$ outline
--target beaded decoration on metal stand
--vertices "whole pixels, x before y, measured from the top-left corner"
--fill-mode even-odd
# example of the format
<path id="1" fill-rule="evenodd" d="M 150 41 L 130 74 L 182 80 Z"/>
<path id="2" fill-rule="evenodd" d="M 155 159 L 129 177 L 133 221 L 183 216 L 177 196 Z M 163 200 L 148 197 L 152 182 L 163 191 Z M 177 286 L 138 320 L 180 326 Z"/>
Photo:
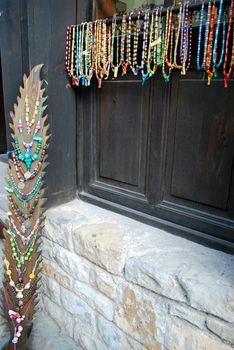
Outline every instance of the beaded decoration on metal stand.
<path id="1" fill-rule="evenodd" d="M 9 324 L 11 338 L 9 342 L 3 349 L 22 350 L 27 349 L 26 344 L 37 302 L 37 293 L 38 275 L 40 268 L 40 236 L 44 223 L 44 185 L 43 178 L 45 174 L 46 163 L 49 136 L 48 132 L 47 115 L 44 115 L 47 97 L 43 96 L 45 89 L 41 88 L 43 83 L 40 79 L 40 72 L 43 65 L 37 65 L 32 70 L 29 76 L 23 78 L 24 84 L 20 89 L 20 94 L 14 107 L 14 113 L 11 113 L 12 122 L 10 126 L 12 130 L 13 146 L 12 156 L 9 160 L 8 175 L 6 179 L 9 204 L 9 208 L 7 229 L 3 229 L 4 237 L 4 256 L 5 274 L 3 294 L 3 305 L 6 318 Z"/>

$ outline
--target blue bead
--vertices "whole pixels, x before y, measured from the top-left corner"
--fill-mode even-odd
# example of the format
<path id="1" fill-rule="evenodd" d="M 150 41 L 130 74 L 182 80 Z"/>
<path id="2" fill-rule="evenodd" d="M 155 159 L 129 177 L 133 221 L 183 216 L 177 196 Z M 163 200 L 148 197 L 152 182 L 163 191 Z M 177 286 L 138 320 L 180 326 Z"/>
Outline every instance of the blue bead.
<path id="1" fill-rule="evenodd" d="M 30 159 L 31 158 L 31 154 L 29 150 L 27 150 L 24 155 L 25 160 L 26 159 Z"/>

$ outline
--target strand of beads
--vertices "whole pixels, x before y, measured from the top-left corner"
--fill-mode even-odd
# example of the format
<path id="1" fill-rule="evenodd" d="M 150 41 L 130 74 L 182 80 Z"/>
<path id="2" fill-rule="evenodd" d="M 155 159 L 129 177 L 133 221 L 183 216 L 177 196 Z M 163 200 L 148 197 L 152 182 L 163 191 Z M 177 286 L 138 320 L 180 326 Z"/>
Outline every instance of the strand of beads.
<path id="1" fill-rule="evenodd" d="M 40 176 L 37 181 L 32 190 L 26 194 L 27 193 L 22 192 L 17 186 L 13 177 L 11 173 L 10 176 L 7 177 L 7 182 L 11 188 L 14 187 L 19 194 L 23 197 L 24 195 L 29 196 L 39 187 L 42 179 L 42 177 Z M 11 182 L 10 180 L 11 178 Z"/>
<path id="2" fill-rule="evenodd" d="M 155 57 L 157 66 L 162 66 L 163 62 L 165 39 L 165 32 L 163 32 L 163 26 L 161 12 L 160 10 L 160 14 L 158 17 L 158 10 L 156 13 L 156 24 L 157 22 L 156 31 L 156 35 L 155 39 L 156 43 L 156 47 L 154 55 Z"/>
<path id="3" fill-rule="evenodd" d="M 21 239 L 24 245 L 28 244 L 28 243 L 33 235 L 34 235 L 39 226 L 40 221 L 38 218 L 32 230 L 28 236 L 26 236 L 22 235 L 20 231 L 17 228 L 12 217 L 10 217 L 10 221 L 11 225 L 7 232 L 14 238 L 15 238 L 15 234 L 19 236 Z M 26 232 L 26 228 L 22 223 L 21 229 L 24 234 Z M 11 226 L 14 230 L 16 232 L 14 233 L 13 231 L 12 233 Z M 22 228 L 23 226 L 23 230 Z"/>
<path id="4" fill-rule="evenodd" d="M 41 185 L 41 179 L 40 179 L 29 193 L 26 193 L 28 194 L 22 192 L 20 193 L 18 189 L 13 187 L 13 185 L 9 179 L 8 180 L 7 182 L 10 187 L 6 187 L 7 192 L 10 193 L 14 193 L 19 200 L 26 206 L 29 201 L 36 196 L 39 189 Z"/>
<path id="5" fill-rule="evenodd" d="M 155 74 L 157 66 L 154 58 L 154 44 L 155 36 L 154 38 L 155 32 L 154 34 L 155 22 L 155 14 L 153 13 L 152 12 L 151 17 L 150 25 L 149 38 L 148 54 L 147 63 L 147 70 L 148 76 L 149 78 L 153 76 Z M 151 67 L 152 65 L 152 69 Z"/>
<path id="6" fill-rule="evenodd" d="M 17 263 L 17 267 L 20 273 L 22 273 L 21 268 L 22 270 L 22 266 L 24 266 L 25 262 L 26 261 L 30 260 L 30 258 L 33 252 L 36 240 L 36 238 L 33 238 L 31 242 L 28 246 L 25 252 L 22 254 L 23 253 L 19 250 L 17 241 L 12 237 L 10 238 L 10 242 L 12 253 L 13 258 L 15 259 Z"/>
<path id="7" fill-rule="evenodd" d="M 215 66 L 214 77 L 217 78 L 217 72 L 223 61 L 225 45 L 226 26 L 226 15 L 225 11 L 223 16 L 223 20 L 222 41 L 222 47 L 219 61 L 217 64 L 217 51 L 216 49 L 216 54 L 213 53 L 213 62 Z"/>
<path id="8" fill-rule="evenodd" d="M 203 69 L 203 65 L 200 65 L 200 57 L 201 45 L 202 31 L 203 25 L 204 9 L 204 3 L 203 1 L 200 13 L 199 30 L 198 42 L 197 53 L 197 70 L 201 70 Z"/>
<path id="9" fill-rule="evenodd" d="M 205 69 L 206 60 L 207 54 L 207 50 L 209 34 L 210 17 L 211 15 L 211 1 L 209 1 L 207 14 L 206 23 L 205 33 L 204 42 L 204 47 L 203 60 L 202 69 Z"/>
<path id="10" fill-rule="evenodd" d="M 212 66 L 210 70 L 210 66 L 212 62 L 212 55 L 213 37 L 214 28 L 215 16 L 215 3 L 213 3 L 210 20 L 210 27 L 208 39 L 207 51 L 206 56 L 205 67 L 208 79 L 208 85 L 212 84 L 211 83 L 211 79 L 212 79 L 215 67 L 214 64 Z"/>
<path id="11" fill-rule="evenodd" d="M 107 59 L 105 67 L 106 76 L 105 79 L 108 79 L 110 71 L 111 66 L 109 57 L 110 59 L 111 45 L 111 26 L 108 30 L 107 37 Z"/>
<path id="12" fill-rule="evenodd" d="M 27 229 L 31 224 L 30 220 L 37 205 L 39 200 L 39 192 L 36 196 L 36 198 L 33 204 L 29 210 L 27 214 L 21 210 L 20 209 L 18 205 L 14 202 L 12 196 L 9 196 L 9 202 L 13 212 L 18 221 L 20 225 L 24 225 Z"/>
<path id="13" fill-rule="evenodd" d="M 126 37 L 126 73 L 127 71 L 127 67 L 130 66 L 130 67 L 132 66 L 131 45 L 131 36 L 132 26 L 131 15 L 130 13 L 128 20 L 128 25 Z"/>
<path id="14" fill-rule="evenodd" d="M 110 66 L 111 69 L 114 70 L 114 47 L 116 32 L 116 19 L 115 17 L 112 21 L 111 33 L 111 37 L 110 52 L 109 60 Z"/>
<path id="15" fill-rule="evenodd" d="M 213 67 L 213 73 L 216 78 L 217 74 L 216 72 L 219 66 L 219 62 L 217 65 L 217 52 L 218 40 L 220 25 L 221 21 L 223 4 L 223 0 L 220 0 L 220 3 L 218 16 L 216 28 L 215 37 L 214 43 L 212 57 Z M 220 57 L 220 61 L 222 62 L 222 57 L 224 50 L 224 39 L 222 42 L 222 49 Z M 224 29 L 222 38 L 223 40 L 223 35 L 225 38 L 225 17 L 224 15 L 223 22 L 224 20 L 223 26 Z"/>
<path id="16" fill-rule="evenodd" d="M 120 64 L 122 67 L 122 75 L 125 75 L 127 71 L 127 65 L 125 61 L 125 52 L 126 34 L 126 15 L 124 14 L 122 18 L 121 28 L 121 32 L 120 49 Z"/>
<path id="17" fill-rule="evenodd" d="M 142 85 L 143 85 L 148 76 L 148 72 L 145 73 L 144 71 L 147 59 L 148 47 L 148 43 L 149 25 L 149 13 L 148 10 L 145 14 L 144 19 L 144 30 L 143 37 L 142 52 L 141 67 L 142 81 Z"/>
<path id="18" fill-rule="evenodd" d="M 68 75 L 70 76 L 70 56 L 71 52 L 70 48 L 71 34 L 71 27 L 69 26 L 67 27 L 66 42 L 66 48 L 65 63 L 65 67 Z"/>
<path id="19" fill-rule="evenodd" d="M 120 65 L 120 40 L 121 36 L 119 34 L 118 28 L 116 31 L 116 50 L 115 61 L 115 65 L 113 65 L 113 78 L 117 78 L 118 74 L 118 72 Z"/>
<path id="20" fill-rule="evenodd" d="M 131 69 L 134 75 L 137 75 L 139 70 L 137 55 L 138 49 L 139 38 L 140 28 L 140 24 L 139 17 L 140 19 L 140 14 L 138 14 L 138 19 L 135 24 L 134 31 L 133 51 L 133 60 Z"/>
<path id="21" fill-rule="evenodd" d="M 31 287 L 31 283 L 35 278 L 36 277 L 35 273 L 37 265 L 37 261 L 29 276 L 29 280 L 23 287 L 22 282 L 22 280 L 19 281 L 20 287 L 18 287 L 11 277 L 12 276 L 12 272 L 10 268 L 10 263 L 5 257 L 4 261 L 6 268 L 6 273 L 9 278 L 9 286 L 13 288 L 13 289 L 16 293 L 16 298 L 19 299 L 23 299 L 24 297 L 23 292 L 30 289 Z"/>
<path id="22" fill-rule="evenodd" d="M 229 41 L 231 30 L 232 23 L 233 19 L 233 12 L 234 4 L 234 0 L 231 0 L 231 4 L 229 12 L 229 19 L 227 33 L 226 41 L 225 46 L 225 54 L 223 68 L 224 83 L 224 87 L 227 88 L 228 86 L 228 81 L 234 68 L 234 25 L 233 25 L 232 44 L 232 50 L 230 66 L 228 71 L 226 71 L 227 67 L 228 54 L 229 48 Z"/>
<path id="23" fill-rule="evenodd" d="M 165 32 L 165 44 L 164 55 L 163 59 L 162 72 L 165 82 L 169 82 L 172 66 L 173 65 L 168 64 L 168 52 L 170 40 L 171 31 L 172 17 L 172 10 L 168 8 L 167 11 L 166 21 Z M 166 73 L 165 68 L 165 64 L 167 63 L 169 67 L 168 73 Z"/>
<path id="24" fill-rule="evenodd" d="M 35 136 L 34 134 L 33 139 L 34 140 L 30 143 L 25 143 L 24 141 L 24 146 L 26 149 L 26 151 L 24 155 L 22 154 L 19 146 L 19 142 L 17 136 L 14 137 L 15 147 L 15 152 L 18 157 L 19 160 L 25 163 L 26 166 L 28 171 L 30 171 L 32 162 L 35 160 L 37 160 L 42 146 L 42 142 L 43 140 L 41 136 Z M 33 155 L 31 153 L 30 149 L 31 149 L 33 145 L 33 141 L 37 141 L 38 143 L 38 144 L 35 151 Z"/>
<path id="25" fill-rule="evenodd" d="M 177 54 L 179 41 L 181 29 L 182 17 L 182 4 L 180 4 L 179 9 L 179 13 L 177 17 L 178 22 L 176 27 L 175 44 L 174 51 L 173 68 L 182 69 L 182 65 L 178 65 L 177 60 Z"/>

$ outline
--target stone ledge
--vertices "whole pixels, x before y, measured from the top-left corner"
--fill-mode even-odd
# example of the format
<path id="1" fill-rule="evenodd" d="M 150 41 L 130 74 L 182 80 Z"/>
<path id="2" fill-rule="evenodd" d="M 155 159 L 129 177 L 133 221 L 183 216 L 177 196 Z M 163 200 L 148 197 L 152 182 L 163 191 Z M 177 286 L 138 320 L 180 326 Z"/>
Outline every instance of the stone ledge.
<path id="1" fill-rule="evenodd" d="M 126 280 L 159 294 L 167 298 L 187 304 L 193 308 L 218 317 L 228 322 L 234 323 L 234 256 L 208 248 L 158 229 L 84 202 L 77 200 L 47 211 L 47 221 L 56 223 L 56 236 L 49 232 L 45 233 L 49 240 L 52 235 L 54 241 L 61 245 L 61 236 L 68 233 L 68 228 L 64 233 L 64 223 L 69 223 L 69 234 L 73 237 L 68 239 L 66 248 L 87 259 L 115 275 L 125 275 Z"/>

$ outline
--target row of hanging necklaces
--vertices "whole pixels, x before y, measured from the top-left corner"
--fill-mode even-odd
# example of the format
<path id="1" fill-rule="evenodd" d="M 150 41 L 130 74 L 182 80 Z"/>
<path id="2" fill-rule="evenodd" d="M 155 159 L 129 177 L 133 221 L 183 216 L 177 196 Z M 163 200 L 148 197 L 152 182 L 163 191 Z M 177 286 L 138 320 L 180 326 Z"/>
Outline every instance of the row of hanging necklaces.
<path id="1" fill-rule="evenodd" d="M 136 76 L 141 75 L 142 83 L 154 75 L 158 67 L 162 68 L 162 74 L 165 81 L 169 82 L 173 70 L 179 70 L 181 74 L 185 76 L 192 64 L 192 50 L 197 49 L 196 69 L 203 72 L 203 78 L 207 77 L 207 84 L 211 84 L 212 79 L 217 77 L 217 72 L 219 68 L 223 67 L 224 86 L 228 87 L 228 81 L 232 74 L 234 66 L 234 35 L 233 14 L 234 0 L 232 0 L 229 6 L 223 4 L 223 0 L 210 2 L 202 3 L 199 11 L 191 11 L 188 2 L 180 4 L 176 14 L 174 7 L 167 8 L 165 13 L 162 8 L 156 8 L 152 11 L 147 10 L 136 13 L 122 14 L 120 22 L 114 16 L 111 24 L 106 20 L 98 20 L 77 25 L 72 25 L 67 27 L 65 64 L 67 73 L 71 77 L 73 85 L 82 86 L 89 86 L 92 78 L 96 76 L 99 88 L 101 88 L 103 79 L 110 77 L 114 79 L 121 76 L 125 76 L 130 71 Z M 199 24 L 197 45 L 193 38 L 194 24 L 199 15 Z"/>

